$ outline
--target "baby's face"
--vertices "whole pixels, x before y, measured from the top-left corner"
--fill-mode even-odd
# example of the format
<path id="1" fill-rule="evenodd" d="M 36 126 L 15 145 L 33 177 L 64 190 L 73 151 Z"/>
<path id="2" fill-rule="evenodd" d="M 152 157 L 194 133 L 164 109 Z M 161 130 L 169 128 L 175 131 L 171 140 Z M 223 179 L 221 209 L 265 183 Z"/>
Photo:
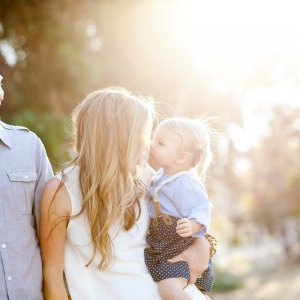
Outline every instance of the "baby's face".
<path id="1" fill-rule="evenodd" d="M 167 128 L 158 126 L 154 134 L 150 147 L 149 164 L 166 169 L 172 168 L 174 165 L 176 159 L 180 156 L 182 148 L 182 138 L 177 134 Z"/>

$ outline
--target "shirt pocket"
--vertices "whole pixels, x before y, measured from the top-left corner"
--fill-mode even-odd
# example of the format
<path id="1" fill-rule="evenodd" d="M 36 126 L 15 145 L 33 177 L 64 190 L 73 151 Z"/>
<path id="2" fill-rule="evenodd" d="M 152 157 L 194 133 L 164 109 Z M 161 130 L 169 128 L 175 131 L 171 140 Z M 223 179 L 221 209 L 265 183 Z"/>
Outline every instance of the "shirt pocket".
<path id="1" fill-rule="evenodd" d="M 17 209 L 20 213 L 24 215 L 28 215 L 32 214 L 32 210 L 37 178 L 37 173 L 33 171 L 8 171 L 7 173 L 10 180 L 14 198 L 14 202 Z"/>

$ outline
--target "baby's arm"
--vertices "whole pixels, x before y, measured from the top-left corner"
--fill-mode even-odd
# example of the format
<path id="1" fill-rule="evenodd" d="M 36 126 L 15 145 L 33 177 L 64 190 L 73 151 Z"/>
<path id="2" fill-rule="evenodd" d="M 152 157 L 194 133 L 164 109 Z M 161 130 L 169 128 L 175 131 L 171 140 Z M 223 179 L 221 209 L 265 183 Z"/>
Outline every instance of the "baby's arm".
<path id="1" fill-rule="evenodd" d="M 182 237 L 186 237 L 190 236 L 197 237 L 204 236 L 207 232 L 210 224 L 211 212 L 211 205 L 209 200 L 205 189 L 201 182 L 200 182 L 194 178 L 181 176 L 183 179 L 178 185 L 177 189 L 174 190 L 177 192 L 172 194 L 172 199 L 175 204 L 178 211 L 181 215 L 183 219 L 178 220 L 177 229 L 177 233 Z M 184 230 L 180 229 L 184 228 Z"/>
<path id="2" fill-rule="evenodd" d="M 183 218 L 177 221 L 177 223 L 176 232 L 182 237 L 187 237 L 192 235 L 201 230 L 204 226 L 201 224 L 200 224 L 194 220 L 193 219 L 189 220 L 185 218 Z"/>

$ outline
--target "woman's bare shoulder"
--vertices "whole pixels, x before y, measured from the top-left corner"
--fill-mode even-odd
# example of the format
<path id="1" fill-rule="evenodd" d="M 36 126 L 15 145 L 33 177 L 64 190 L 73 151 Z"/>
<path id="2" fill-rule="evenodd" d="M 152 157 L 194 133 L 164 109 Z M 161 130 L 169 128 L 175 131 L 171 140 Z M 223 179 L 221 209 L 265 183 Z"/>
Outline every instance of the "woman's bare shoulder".
<path id="1" fill-rule="evenodd" d="M 68 215 L 70 214 L 72 209 L 71 202 L 67 189 L 62 181 L 56 177 L 54 177 L 47 182 L 44 189 L 42 199 L 41 205 L 50 208 L 60 215 Z"/>
<path id="2" fill-rule="evenodd" d="M 56 192 L 59 187 L 60 183 L 61 185 L 61 180 L 56 177 L 54 177 L 48 181 L 45 185 L 44 191 L 45 190 L 47 190 L 47 192 Z"/>

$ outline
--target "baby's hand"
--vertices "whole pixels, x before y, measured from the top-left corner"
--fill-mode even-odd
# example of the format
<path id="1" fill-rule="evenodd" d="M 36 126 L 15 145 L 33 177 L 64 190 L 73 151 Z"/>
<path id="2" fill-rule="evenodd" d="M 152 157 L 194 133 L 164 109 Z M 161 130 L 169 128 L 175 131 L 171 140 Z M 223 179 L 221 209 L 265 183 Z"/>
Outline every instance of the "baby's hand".
<path id="1" fill-rule="evenodd" d="M 176 232 L 182 237 L 187 237 L 191 235 L 192 235 L 192 225 L 190 221 L 191 220 L 185 219 L 187 218 L 183 218 L 177 221 L 177 223 Z"/>

